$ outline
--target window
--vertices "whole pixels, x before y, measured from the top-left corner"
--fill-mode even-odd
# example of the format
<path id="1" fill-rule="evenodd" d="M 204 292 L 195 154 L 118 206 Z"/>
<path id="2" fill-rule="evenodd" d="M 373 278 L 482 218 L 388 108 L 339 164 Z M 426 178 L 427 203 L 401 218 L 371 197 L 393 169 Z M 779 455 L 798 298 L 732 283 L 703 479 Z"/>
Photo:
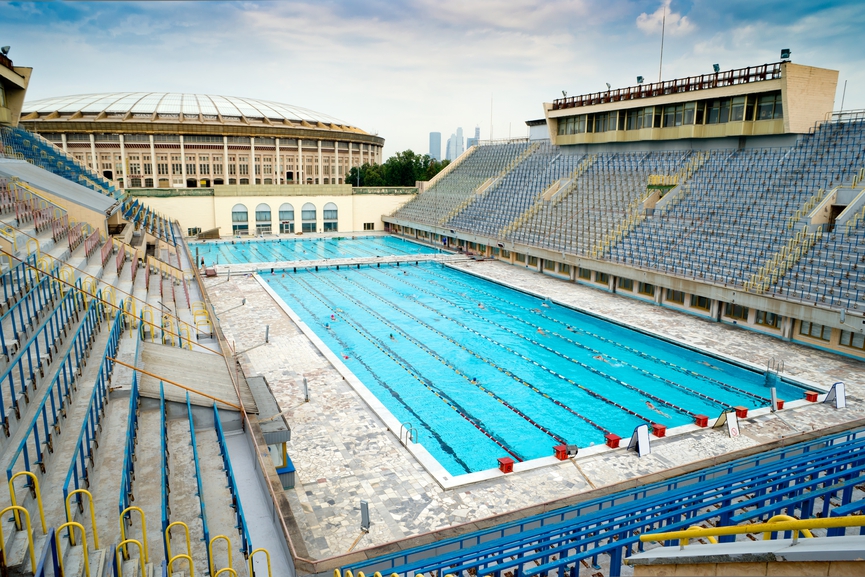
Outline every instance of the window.
<path id="1" fill-rule="evenodd" d="M 536 267 L 538 264 L 538 258 L 534 256 L 529 256 L 527 265 Z"/>
<path id="2" fill-rule="evenodd" d="M 195 175 L 196 173 L 196 165 L 193 163 L 187 163 L 186 165 L 186 169 L 187 175 Z"/>
<path id="3" fill-rule="evenodd" d="M 172 174 L 179 175 L 183 172 L 181 163 L 172 163 Z"/>
<path id="4" fill-rule="evenodd" d="M 774 328 L 779 329 L 781 322 L 781 317 L 773 313 L 758 310 L 756 313 L 756 317 L 755 321 L 757 325 L 765 326 Z"/>
<path id="5" fill-rule="evenodd" d="M 200 164 L 199 167 L 199 174 L 204 175 L 209 175 L 210 173 L 210 168 L 209 164 Z"/>
<path id="6" fill-rule="evenodd" d="M 781 96 L 780 92 L 773 93 L 761 95 L 757 100 L 757 109 L 756 120 L 765 120 L 783 118 L 783 109 Z"/>
<path id="7" fill-rule="evenodd" d="M 522 263 L 525 262 L 525 255 L 520 253 L 514 253 L 515 255 L 515 260 Z"/>
<path id="8" fill-rule="evenodd" d="M 316 232 L 316 208 L 314 204 L 310 203 L 305 203 L 302 208 L 302 232 Z"/>
<path id="9" fill-rule="evenodd" d="M 596 272 L 595 278 L 595 282 L 601 284 L 609 285 L 609 278 L 610 278 L 608 273 Z"/>
<path id="10" fill-rule="evenodd" d="M 157 166 L 158 174 L 161 175 L 167 175 L 169 174 L 168 169 L 168 164 L 166 163 L 159 163 Z"/>
<path id="11" fill-rule="evenodd" d="M 129 166 L 130 170 L 130 174 L 135 175 L 141 174 L 140 164 L 138 163 L 130 163 Z"/>
<path id="12" fill-rule="evenodd" d="M 638 290 L 639 294 L 649 296 L 654 296 L 655 292 L 655 287 L 651 284 L 640 282 L 638 286 Z"/>
<path id="13" fill-rule="evenodd" d="M 740 121 L 744 120 L 745 112 L 746 96 L 733 97 L 730 112 L 730 121 Z"/>
<path id="14" fill-rule="evenodd" d="M 368 231 L 374 230 L 375 229 L 374 224 L 376 224 L 371 222 L 369 223 L 363 223 L 363 230 Z"/>
<path id="15" fill-rule="evenodd" d="M 555 271 L 555 267 L 556 265 L 555 261 L 550 260 L 545 258 L 544 263 L 544 269 L 550 271 Z"/>
<path id="16" fill-rule="evenodd" d="M 284 234 L 286 233 L 294 233 L 294 209 L 292 205 L 284 202 L 279 208 L 278 217 L 279 215 L 280 229 L 280 233 Z"/>
<path id="17" fill-rule="evenodd" d="M 685 301 L 685 293 L 682 291 L 667 289 L 666 302 L 671 302 L 677 304 L 683 305 Z"/>
<path id="18" fill-rule="evenodd" d="M 629 130 L 637 130 L 652 127 L 653 107 L 628 110 L 626 113 L 626 128 Z"/>
<path id="19" fill-rule="evenodd" d="M 243 204 L 238 204 L 233 207 L 232 212 L 232 222 L 248 222 L 248 212 L 246 208 Z"/>
<path id="20" fill-rule="evenodd" d="M 221 164 L 214 164 L 213 167 L 213 174 L 216 175 L 222 175 L 223 173 L 223 165 Z"/>
<path id="21" fill-rule="evenodd" d="M 749 312 L 748 308 L 741 305 L 737 305 L 733 303 L 725 303 L 724 314 L 727 317 L 734 319 L 743 320 L 747 320 Z"/>
<path id="22" fill-rule="evenodd" d="M 799 334 L 803 335 L 827 342 L 830 341 L 832 328 L 831 327 L 805 321 L 801 321 Z"/>
<path id="23" fill-rule="evenodd" d="M 248 164 L 240 164 L 239 167 L 239 174 L 241 175 L 248 176 L 249 174 L 249 168 Z"/>
<path id="24" fill-rule="evenodd" d="M 695 295 L 691 295 L 690 303 L 690 307 L 708 311 L 710 309 L 710 299 L 706 297 Z"/>
<path id="25" fill-rule="evenodd" d="M 187 229 L 187 236 L 190 237 L 195 236 L 201 232 L 201 228 L 199 227 L 193 227 Z"/>
<path id="26" fill-rule="evenodd" d="M 269 205 L 263 203 L 256 206 L 256 222 L 271 222 L 271 211 Z"/>
<path id="27" fill-rule="evenodd" d="M 588 269 L 585 269 L 580 267 L 578 270 L 578 274 L 579 278 L 584 280 L 588 280 L 590 281 L 592 277 L 592 271 Z"/>
<path id="28" fill-rule="evenodd" d="M 338 231 L 338 208 L 334 203 L 330 202 L 323 207 L 323 231 Z"/>
<path id="29" fill-rule="evenodd" d="M 557 125 L 557 131 L 559 135 L 566 135 L 584 133 L 586 132 L 586 115 L 581 115 L 577 116 L 573 116 L 559 119 Z"/>
<path id="30" fill-rule="evenodd" d="M 633 279 L 621 278 L 621 276 L 618 280 L 618 288 L 624 290 L 633 291 Z"/>
<path id="31" fill-rule="evenodd" d="M 509 259 L 511 256 L 511 252 L 505 249 L 501 249 L 501 253 L 500 254 L 502 258 L 504 258 Z"/>
<path id="32" fill-rule="evenodd" d="M 865 350 L 865 334 L 859 333 L 854 333 L 850 331 L 842 330 L 840 338 L 840 345 L 846 347 L 863 350 Z"/>
<path id="33" fill-rule="evenodd" d="M 559 273 L 563 275 L 568 275 L 570 274 L 571 266 L 567 264 L 561 263 L 559 265 Z"/>

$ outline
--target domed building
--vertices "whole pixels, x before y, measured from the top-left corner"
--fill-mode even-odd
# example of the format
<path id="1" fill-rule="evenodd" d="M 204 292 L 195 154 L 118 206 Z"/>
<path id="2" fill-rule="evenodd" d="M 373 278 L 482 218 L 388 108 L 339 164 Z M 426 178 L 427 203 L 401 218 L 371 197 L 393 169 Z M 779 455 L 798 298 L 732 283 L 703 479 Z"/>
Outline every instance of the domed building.
<path id="1" fill-rule="evenodd" d="M 25 102 L 21 114 L 21 126 L 44 137 L 121 188 L 192 188 L 228 185 L 342 184 L 349 168 L 367 163 L 380 163 L 384 139 L 331 116 L 296 106 L 248 98 L 180 93 L 117 92 L 59 97 Z"/>

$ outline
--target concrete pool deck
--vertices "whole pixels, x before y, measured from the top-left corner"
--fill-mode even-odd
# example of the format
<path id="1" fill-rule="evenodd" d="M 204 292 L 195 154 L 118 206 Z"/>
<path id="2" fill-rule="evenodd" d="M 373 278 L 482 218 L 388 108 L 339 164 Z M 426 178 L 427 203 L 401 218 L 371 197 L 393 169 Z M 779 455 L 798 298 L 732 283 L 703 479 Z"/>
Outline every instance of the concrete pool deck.
<path id="1" fill-rule="evenodd" d="M 663 439 L 652 439 L 652 454 L 641 459 L 623 449 L 581 451 L 579 458 L 505 476 L 499 475 L 456 489 L 445 489 L 417 461 L 357 393 L 252 276 L 206 279 L 206 286 L 218 314 L 222 328 L 240 351 L 256 346 L 239 357 L 246 375 L 264 374 L 293 430 L 289 451 L 297 470 L 297 487 L 286 492 L 303 545 L 295 549 L 310 559 L 321 559 L 385 543 L 540 504 L 787 437 L 865 418 L 865 365 L 861 362 L 560 280 L 496 261 L 458 263 L 453 266 L 572 305 L 725 356 L 763 367 L 771 356 L 785 361 L 787 375 L 826 387 L 839 380 L 847 384 L 848 408 L 838 411 L 826 405 L 808 404 L 784 410 L 781 415 L 763 414 L 743 421 L 741 437 L 732 439 L 719 430 L 699 430 Z M 369 502 L 372 525 L 367 535 L 360 532 L 360 499 Z M 310 402 L 304 404 L 302 378 L 309 382 Z M 264 325 L 270 325 L 270 343 L 260 346 L 264 341 Z M 233 309 L 246 297 L 246 305 Z"/>

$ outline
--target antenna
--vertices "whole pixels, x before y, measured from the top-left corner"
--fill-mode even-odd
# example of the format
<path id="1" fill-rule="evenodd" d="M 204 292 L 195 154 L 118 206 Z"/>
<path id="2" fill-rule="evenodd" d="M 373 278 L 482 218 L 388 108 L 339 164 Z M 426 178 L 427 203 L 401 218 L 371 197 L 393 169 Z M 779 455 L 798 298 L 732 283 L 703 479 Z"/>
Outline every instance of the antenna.
<path id="1" fill-rule="evenodd" d="M 660 53 L 659 70 L 659 78 L 658 82 L 662 82 L 662 73 L 663 51 L 664 44 L 665 28 L 666 8 L 667 4 L 665 2 L 662 6 L 663 10 L 662 27 L 662 33 Z"/>
<path id="2" fill-rule="evenodd" d="M 11 48 L 10 46 L 3 46 L 0 50 L 4 56 L 8 54 Z"/>
<path id="3" fill-rule="evenodd" d="M 491 93 L 490 115 L 490 141 L 494 140 L 493 139 L 493 94 Z"/>

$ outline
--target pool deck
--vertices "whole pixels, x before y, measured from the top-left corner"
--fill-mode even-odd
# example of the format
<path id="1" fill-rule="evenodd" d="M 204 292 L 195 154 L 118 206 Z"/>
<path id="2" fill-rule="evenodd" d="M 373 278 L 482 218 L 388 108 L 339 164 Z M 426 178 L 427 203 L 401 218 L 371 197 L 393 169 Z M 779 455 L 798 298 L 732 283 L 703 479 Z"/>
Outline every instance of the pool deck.
<path id="1" fill-rule="evenodd" d="M 297 485 L 286 493 L 303 543 L 295 549 L 309 559 L 321 559 L 354 551 L 533 506 L 783 438 L 865 418 L 865 363 L 572 283 L 499 262 L 453 262 L 452 266 L 528 291 L 725 356 L 763 367 L 771 357 L 785 360 L 786 375 L 826 387 L 843 380 L 847 388 L 847 409 L 837 410 L 824 404 L 801 404 L 777 414 L 764 414 L 742 421 L 742 435 L 731 439 L 721 430 L 698 430 L 663 439 L 652 439 L 652 454 L 642 458 L 624 450 L 582 450 L 578 458 L 504 476 L 494 471 L 483 481 L 447 490 L 408 451 L 336 368 L 252 276 L 242 275 L 206 279 L 205 283 L 218 315 L 226 337 L 244 351 L 240 360 L 246 375 L 265 375 L 293 431 L 288 451 L 296 467 Z M 360 532 L 360 500 L 370 503 L 371 527 L 369 533 Z M 308 379 L 310 402 L 303 401 L 302 378 Z M 270 343 L 264 344 L 264 325 L 270 325 Z M 247 299 L 245 306 L 236 307 L 243 297 Z"/>

